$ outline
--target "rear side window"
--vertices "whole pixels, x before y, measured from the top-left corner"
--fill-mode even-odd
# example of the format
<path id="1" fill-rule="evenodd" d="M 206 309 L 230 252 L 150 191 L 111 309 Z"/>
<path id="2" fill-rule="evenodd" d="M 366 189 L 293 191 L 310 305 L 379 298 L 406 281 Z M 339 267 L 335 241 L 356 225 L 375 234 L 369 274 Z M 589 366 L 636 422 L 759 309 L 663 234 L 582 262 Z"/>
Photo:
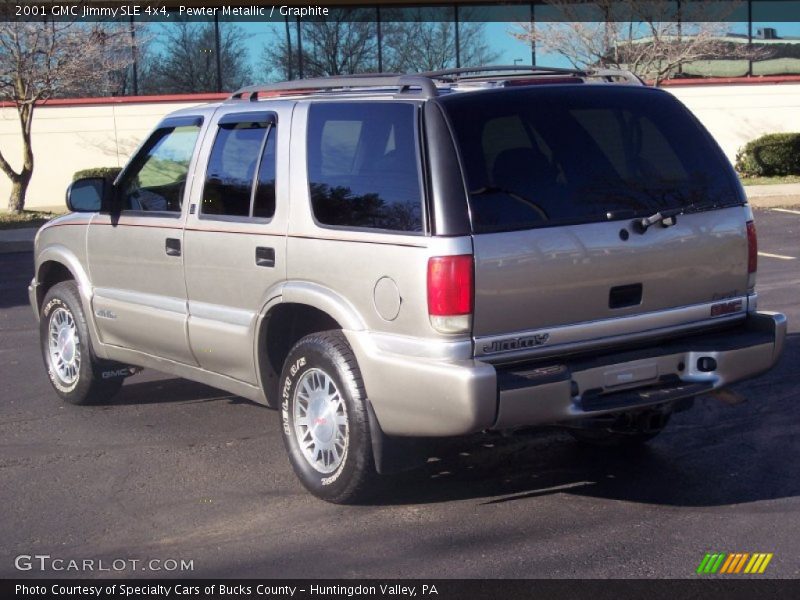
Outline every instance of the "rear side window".
<path id="1" fill-rule="evenodd" d="M 202 201 L 201 214 L 236 217 L 272 218 L 275 210 L 275 155 L 276 133 L 274 125 L 269 122 L 229 122 L 220 125 L 209 159 Z"/>
<path id="2" fill-rule="evenodd" d="M 478 233 L 607 220 L 653 214 L 660 210 L 678 208 L 701 209 L 742 203 L 724 156 L 705 131 L 679 102 L 666 93 L 620 86 L 583 86 L 577 91 L 572 85 L 531 89 L 468 94 L 441 100 L 453 124 L 461 154 L 469 190 L 473 229 Z"/>
<path id="3" fill-rule="evenodd" d="M 410 103 L 317 103 L 310 107 L 308 131 L 308 169 L 310 194 L 314 216 L 321 225 L 366 228 L 408 232 L 422 232 L 422 198 L 415 121 L 415 107 Z"/>

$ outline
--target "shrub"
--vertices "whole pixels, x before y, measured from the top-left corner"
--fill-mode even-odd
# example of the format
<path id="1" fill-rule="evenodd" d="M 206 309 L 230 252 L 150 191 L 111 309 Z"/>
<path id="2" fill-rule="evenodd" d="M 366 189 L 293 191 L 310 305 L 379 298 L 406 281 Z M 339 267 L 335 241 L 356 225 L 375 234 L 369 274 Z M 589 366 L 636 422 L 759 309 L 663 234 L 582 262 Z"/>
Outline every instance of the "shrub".
<path id="1" fill-rule="evenodd" d="M 736 153 L 735 169 L 744 177 L 800 175 L 800 133 L 779 133 L 777 134 L 767 134 L 748 143 Z"/>
<path id="2" fill-rule="evenodd" d="M 74 173 L 73 178 L 73 182 L 79 179 L 95 177 L 105 178 L 113 181 L 121 171 L 121 168 L 117 167 L 97 167 L 88 169 L 80 170 Z"/>

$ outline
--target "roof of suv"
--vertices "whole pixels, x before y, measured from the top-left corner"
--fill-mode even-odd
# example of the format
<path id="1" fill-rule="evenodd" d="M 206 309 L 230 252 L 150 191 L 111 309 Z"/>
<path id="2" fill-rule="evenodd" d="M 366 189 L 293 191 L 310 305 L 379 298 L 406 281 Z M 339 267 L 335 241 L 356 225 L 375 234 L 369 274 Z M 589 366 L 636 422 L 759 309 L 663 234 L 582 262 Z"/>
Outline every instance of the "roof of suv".
<path id="1" fill-rule="evenodd" d="M 296 80 L 270 84 L 245 87 L 232 94 L 227 102 L 256 101 L 263 99 L 365 95 L 417 97 L 427 99 L 450 93 L 501 87 L 513 87 L 522 85 L 576 83 L 620 83 L 632 85 L 645 85 L 641 79 L 629 71 L 606 69 L 592 69 L 580 70 L 536 66 L 529 68 L 511 65 L 470 67 L 409 74 L 361 74 Z"/>

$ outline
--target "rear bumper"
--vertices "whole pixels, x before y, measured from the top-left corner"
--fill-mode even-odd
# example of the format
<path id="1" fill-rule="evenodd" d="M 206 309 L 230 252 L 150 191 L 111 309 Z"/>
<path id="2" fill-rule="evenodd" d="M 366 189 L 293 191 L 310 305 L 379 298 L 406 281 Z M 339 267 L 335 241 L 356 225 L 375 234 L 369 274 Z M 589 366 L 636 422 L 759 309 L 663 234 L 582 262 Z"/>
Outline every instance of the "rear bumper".
<path id="1" fill-rule="evenodd" d="M 475 360 L 442 360 L 389 354 L 368 344 L 364 336 L 357 333 L 348 334 L 361 368 L 368 396 L 383 431 L 391 435 L 446 436 L 466 434 L 488 429 L 501 429 L 558 423 L 669 403 L 713 390 L 759 375 L 774 366 L 781 354 L 786 333 L 786 317 L 776 313 L 751 313 L 739 326 L 720 331 L 702 333 L 639 348 L 574 358 L 502 367 Z"/>

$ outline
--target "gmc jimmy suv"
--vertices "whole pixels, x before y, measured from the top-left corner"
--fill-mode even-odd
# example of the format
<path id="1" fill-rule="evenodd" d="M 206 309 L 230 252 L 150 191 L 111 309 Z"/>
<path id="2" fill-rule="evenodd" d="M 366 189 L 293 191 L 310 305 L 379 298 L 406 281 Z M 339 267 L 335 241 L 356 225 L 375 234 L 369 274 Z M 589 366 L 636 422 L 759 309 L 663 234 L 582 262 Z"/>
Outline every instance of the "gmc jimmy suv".
<path id="1" fill-rule="evenodd" d="M 769 370 L 780 357 L 787 325 L 784 315 L 756 311 L 757 249 L 753 215 L 730 164 L 705 129 L 674 97 L 623 72 L 489 66 L 418 74 L 335 77 L 244 88 L 221 103 L 180 110 L 162 121 L 115 180 L 85 179 L 72 183 L 67 200 L 72 213 L 46 224 L 37 235 L 30 301 L 39 319 L 43 359 L 57 395 L 74 405 L 105 401 L 118 391 L 125 378 L 144 366 L 200 382 L 278 409 L 284 441 L 293 469 L 310 492 L 331 502 L 356 502 L 385 468 L 388 450 L 413 438 L 453 436 L 542 425 L 566 426 L 582 442 L 636 445 L 659 433 L 672 413 L 690 406 L 693 398 Z"/>

